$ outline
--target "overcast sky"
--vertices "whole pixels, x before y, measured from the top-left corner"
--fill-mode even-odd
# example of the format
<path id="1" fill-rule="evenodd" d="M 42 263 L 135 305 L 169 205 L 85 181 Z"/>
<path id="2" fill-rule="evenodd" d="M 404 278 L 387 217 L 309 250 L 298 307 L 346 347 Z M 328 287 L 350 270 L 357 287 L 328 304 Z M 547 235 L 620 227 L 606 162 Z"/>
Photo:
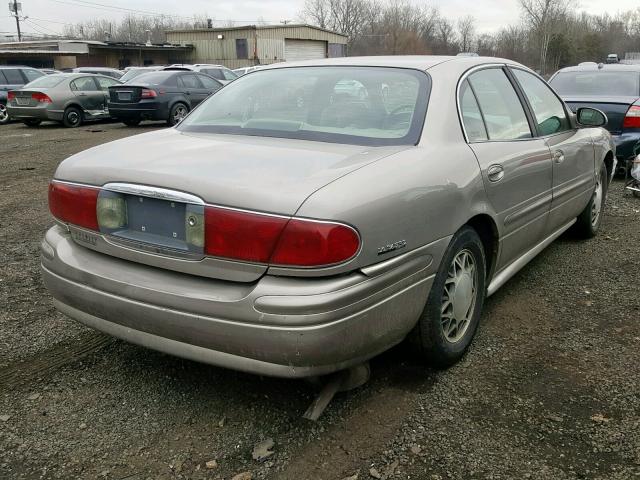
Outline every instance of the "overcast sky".
<path id="1" fill-rule="evenodd" d="M 253 23 L 262 18 L 271 24 L 283 20 L 296 20 L 305 0 L 182 0 L 178 2 L 174 0 L 19 0 L 22 4 L 23 14 L 31 17 L 23 23 L 23 31 L 35 33 L 61 33 L 65 23 L 74 23 L 97 18 L 120 19 L 129 12 L 106 7 L 119 7 L 185 17 L 195 14 L 205 14 L 217 20 L 236 20 L 245 23 Z M 492 32 L 505 25 L 519 22 L 519 0 L 431 0 L 425 4 L 437 6 L 443 15 L 453 19 L 462 15 L 471 14 L 476 18 L 478 32 Z M 633 9 L 639 6 L 638 0 L 580 0 L 580 10 L 598 14 L 607 12 L 613 15 L 618 12 Z M 10 0 L 0 1 L 0 34 L 15 33 L 15 19 L 9 16 L 7 4 Z"/>

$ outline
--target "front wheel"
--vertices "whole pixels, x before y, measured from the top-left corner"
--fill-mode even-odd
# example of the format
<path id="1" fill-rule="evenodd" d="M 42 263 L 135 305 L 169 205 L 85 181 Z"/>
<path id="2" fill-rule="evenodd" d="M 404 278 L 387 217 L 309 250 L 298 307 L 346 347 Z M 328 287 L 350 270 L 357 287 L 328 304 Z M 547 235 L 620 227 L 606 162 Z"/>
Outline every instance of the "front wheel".
<path id="1" fill-rule="evenodd" d="M 605 165 L 603 164 L 600 169 L 596 178 L 596 184 L 591 199 L 585 208 L 578 217 L 573 229 L 576 234 L 583 238 L 592 238 L 597 234 L 601 224 L 604 206 L 606 199 L 608 183 L 608 173 Z"/>
<path id="2" fill-rule="evenodd" d="M 83 121 L 82 112 L 79 108 L 75 107 L 69 107 L 64 111 L 63 118 L 63 126 L 70 128 L 75 128 L 81 126 Z"/>
<path id="3" fill-rule="evenodd" d="M 442 260 L 431 289 L 421 317 L 413 333 L 415 342 L 422 356 L 435 366 L 443 368 L 453 365 L 463 356 L 475 335 L 486 295 L 486 264 L 483 244 L 476 231 L 470 227 L 463 227 L 454 236 Z"/>
<path id="4" fill-rule="evenodd" d="M 5 104 L 0 103 L 0 125 L 1 125 L 9 123 L 9 116 L 7 108 Z"/>

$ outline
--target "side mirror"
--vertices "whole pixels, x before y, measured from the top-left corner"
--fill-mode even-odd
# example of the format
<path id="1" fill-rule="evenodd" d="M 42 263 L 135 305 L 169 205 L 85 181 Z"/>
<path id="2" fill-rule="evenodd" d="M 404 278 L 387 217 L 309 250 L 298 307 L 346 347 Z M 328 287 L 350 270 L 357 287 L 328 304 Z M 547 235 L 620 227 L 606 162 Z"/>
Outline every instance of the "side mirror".
<path id="1" fill-rule="evenodd" d="M 603 127 L 607 125 L 608 121 L 606 114 L 599 110 L 594 108 L 587 107 L 583 107 L 578 109 L 576 115 L 576 119 L 579 125 L 586 127 Z"/>

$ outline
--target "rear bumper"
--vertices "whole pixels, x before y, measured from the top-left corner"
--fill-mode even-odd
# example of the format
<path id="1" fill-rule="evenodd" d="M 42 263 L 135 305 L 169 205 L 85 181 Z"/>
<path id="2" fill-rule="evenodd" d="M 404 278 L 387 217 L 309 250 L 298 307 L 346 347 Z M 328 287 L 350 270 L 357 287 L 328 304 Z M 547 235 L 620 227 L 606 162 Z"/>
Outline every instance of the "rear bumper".
<path id="1" fill-rule="evenodd" d="M 19 120 L 36 119 L 46 121 L 46 120 L 57 121 L 62 121 L 63 115 L 63 110 L 51 110 L 48 106 L 22 107 L 8 105 L 7 109 L 11 118 L 15 120 Z"/>
<path id="2" fill-rule="evenodd" d="M 167 105 L 163 103 L 148 101 L 142 101 L 138 103 L 116 103 L 108 102 L 108 109 L 111 116 L 118 119 L 135 119 L 166 120 L 169 115 Z"/>
<path id="3" fill-rule="evenodd" d="M 56 307 L 69 316 L 93 328 L 140 345 L 178 356 L 233 369 L 271 376 L 302 377 L 327 374 L 362 362 L 400 342 L 417 322 L 427 297 L 439 258 L 449 239 L 444 239 L 406 255 L 406 262 L 395 261 L 389 268 L 376 269 L 369 276 L 356 272 L 346 276 L 327 278 L 286 278 L 266 275 L 254 283 L 231 282 L 191 276 L 146 266 L 97 253 L 76 244 L 62 227 L 56 226 L 48 231 L 42 245 L 42 267 L 45 284 L 54 297 Z"/>
<path id="4" fill-rule="evenodd" d="M 619 135 L 612 135 L 612 138 L 616 146 L 616 157 L 623 162 L 633 157 L 634 155 L 634 150 L 640 143 L 640 131 L 638 132 L 623 133 Z"/>

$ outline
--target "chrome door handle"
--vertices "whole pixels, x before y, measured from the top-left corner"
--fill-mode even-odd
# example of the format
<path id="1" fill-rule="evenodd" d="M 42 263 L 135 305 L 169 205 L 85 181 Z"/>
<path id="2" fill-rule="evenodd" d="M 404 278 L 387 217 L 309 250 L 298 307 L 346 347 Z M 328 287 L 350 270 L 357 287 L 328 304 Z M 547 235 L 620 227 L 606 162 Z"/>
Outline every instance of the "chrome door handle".
<path id="1" fill-rule="evenodd" d="M 498 182 L 504 178 L 504 168 L 500 165 L 492 165 L 488 168 L 487 173 L 488 179 L 492 182 Z"/>
<path id="2" fill-rule="evenodd" d="M 559 164 L 563 162 L 565 158 L 565 157 L 562 151 L 558 150 L 555 150 L 553 154 L 553 159 L 555 163 Z"/>

